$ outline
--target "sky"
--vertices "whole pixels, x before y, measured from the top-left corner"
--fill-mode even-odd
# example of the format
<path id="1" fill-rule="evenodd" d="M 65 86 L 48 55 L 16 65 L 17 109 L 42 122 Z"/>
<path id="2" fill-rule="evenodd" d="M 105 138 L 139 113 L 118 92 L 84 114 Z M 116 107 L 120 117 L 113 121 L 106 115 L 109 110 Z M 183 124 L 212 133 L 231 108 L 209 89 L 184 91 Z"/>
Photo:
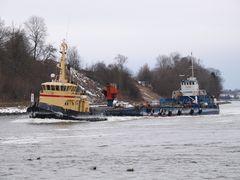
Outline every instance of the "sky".
<path id="1" fill-rule="evenodd" d="M 159 55 L 168 55 L 173 52 L 177 52 L 184 56 L 188 56 L 192 52 L 194 57 L 199 58 L 204 66 L 219 69 L 224 80 L 224 88 L 229 89 L 240 88 L 240 46 L 240 0 L 70 0 L 66 1 L 58 0 L 0 0 L 0 18 L 5 21 L 5 25 L 14 25 L 23 27 L 23 23 L 31 16 L 38 16 L 44 18 L 48 32 L 47 41 L 57 47 L 59 47 L 60 42 L 65 38 L 70 46 L 76 46 L 86 66 L 99 61 L 104 61 L 111 64 L 118 53 L 128 57 L 126 66 L 131 69 L 133 73 L 137 72 L 141 66 L 147 63 L 151 67 L 156 66 L 156 57 Z"/>

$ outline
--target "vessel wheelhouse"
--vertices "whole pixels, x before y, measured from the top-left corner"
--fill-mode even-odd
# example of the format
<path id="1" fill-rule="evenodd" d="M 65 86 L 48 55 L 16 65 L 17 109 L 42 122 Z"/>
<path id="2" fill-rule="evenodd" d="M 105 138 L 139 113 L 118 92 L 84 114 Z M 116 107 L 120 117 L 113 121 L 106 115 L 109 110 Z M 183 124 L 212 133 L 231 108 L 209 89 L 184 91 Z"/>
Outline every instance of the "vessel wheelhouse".
<path id="1" fill-rule="evenodd" d="M 61 107 L 66 110 L 71 110 L 81 112 L 89 112 L 89 108 L 88 97 L 82 93 L 77 91 L 77 86 L 74 84 L 69 83 L 53 82 L 45 82 L 47 83 L 42 83 L 42 90 L 40 91 L 39 98 L 39 104 L 43 103 L 55 106 L 57 106 Z"/>

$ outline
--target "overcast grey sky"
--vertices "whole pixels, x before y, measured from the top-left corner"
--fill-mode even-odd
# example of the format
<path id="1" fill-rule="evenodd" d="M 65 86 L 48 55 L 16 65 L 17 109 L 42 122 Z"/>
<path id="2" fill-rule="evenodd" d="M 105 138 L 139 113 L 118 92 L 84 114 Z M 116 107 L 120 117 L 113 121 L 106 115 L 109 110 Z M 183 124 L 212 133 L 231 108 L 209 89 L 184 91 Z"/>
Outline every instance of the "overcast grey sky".
<path id="1" fill-rule="evenodd" d="M 144 64 L 147 63 L 152 67 L 156 64 L 156 57 L 160 54 L 168 54 L 172 52 L 178 52 L 183 56 L 189 55 L 192 51 L 195 57 L 199 58 L 206 67 L 211 67 L 219 69 L 222 73 L 225 80 L 224 84 L 225 88 L 240 88 L 240 46 L 240 1 L 236 0 L 132 0 L 69 0 L 65 1 L 59 0 L 0 0 L 0 17 L 5 21 L 6 25 L 21 25 L 32 15 L 40 16 L 44 18 L 48 29 L 48 41 L 57 47 L 62 39 L 67 37 L 68 43 L 72 46 L 76 46 L 84 59 L 84 63 L 90 65 L 94 62 L 102 60 L 108 63 L 113 62 L 114 57 L 119 53 L 128 56 L 128 61 L 127 66 L 135 72 Z"/>

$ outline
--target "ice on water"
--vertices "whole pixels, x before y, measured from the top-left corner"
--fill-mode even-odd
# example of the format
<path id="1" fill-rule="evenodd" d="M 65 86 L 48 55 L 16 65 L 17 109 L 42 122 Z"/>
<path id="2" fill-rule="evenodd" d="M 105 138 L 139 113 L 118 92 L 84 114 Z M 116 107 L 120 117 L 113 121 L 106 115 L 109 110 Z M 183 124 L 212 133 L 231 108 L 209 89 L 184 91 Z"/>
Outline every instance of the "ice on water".
<path id="1" fill-rule="evenodd" d="M 53 119 L 30 119 L 27 115 L 17 116 L 8 116 L 0 117 L 0 179 L 116 179 L 230 179 L 240 179 L 240 102 L 234 102 L 231 104 L 221 105 L 219 115 L 199 116 L 157 117 L 109 117 L 108 121 L 98 122 L 89 122 L 65 121 Z M 131 172 L 125 170 L 132 168 L 135 170 Z M 94 171 L 92 167 L 97 167 Z"/>
<path id="2" fill-rule="evenodd" d="M 10 113 L 8 114 L 13 113 L 25 113 L 27 108 L 25 107 L 0 107 L 0 114 L 3 113 Z"/>

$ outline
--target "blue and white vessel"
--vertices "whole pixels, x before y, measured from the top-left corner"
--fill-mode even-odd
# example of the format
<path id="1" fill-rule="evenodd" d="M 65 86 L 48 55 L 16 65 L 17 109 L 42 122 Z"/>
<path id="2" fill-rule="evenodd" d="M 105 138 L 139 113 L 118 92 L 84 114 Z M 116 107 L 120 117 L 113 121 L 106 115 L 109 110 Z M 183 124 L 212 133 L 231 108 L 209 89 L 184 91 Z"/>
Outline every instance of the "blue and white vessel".
<path id="1" fill-rule="evenodd" d="M 172 92 L 172 100 L 174 104 L 179 106 L 181 108 L 176 108 L 178 109 L 178 113 L 185 114 L 192 114 L 190 115 L 199 114 L 219 114 L 219 107 L 217 103 L 216 104 L 216 100 L 217 99 L 212 96 L 207 94 L 206 90 L 202 89 L 199 88 L 199 85 L 197 79 L 194 75 L 193 61 L 191 57 L 192 64 L 191 68 L 192 72 L 191 76 L 185 80 L 181 80 L 180 89 Z"/>

